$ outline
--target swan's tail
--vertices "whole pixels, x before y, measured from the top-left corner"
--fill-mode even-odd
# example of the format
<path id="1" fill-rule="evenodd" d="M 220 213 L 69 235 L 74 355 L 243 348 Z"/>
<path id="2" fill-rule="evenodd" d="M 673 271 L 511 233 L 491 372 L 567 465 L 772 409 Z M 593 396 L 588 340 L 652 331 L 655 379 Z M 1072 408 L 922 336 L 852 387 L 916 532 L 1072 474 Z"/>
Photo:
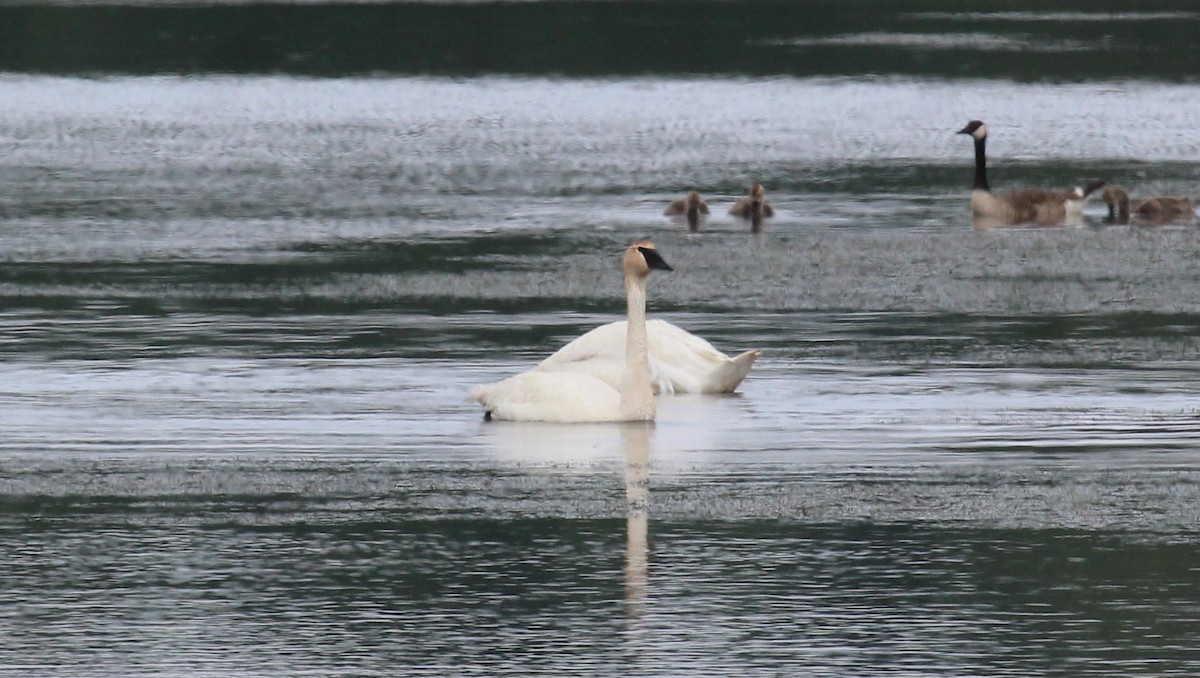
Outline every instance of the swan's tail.
<path id="1" fill-rule="evenodd" d="M 468 392 L 467 400 L 477 402 L 486 406 L 491 397 L 495 384 L 481 384 L 471 387 Z"/>
<path id="2" fill-rule="evenodd" d="M 484 421 L 492 421 L 494 408 L 492 402 L 495 384 L 480 384 L 472 387 L 468 393 L 468 401 L 478 402 L 485 407 L 483 417 Z"/>
<path id="3" fill-rule="evenodd" d="M 760 353 L 758 350 L 751 350 L 738 355 L 722 365 L 708 375 L 708 382 L 703 392 L 708 393 L 729 393 L 734 391 L 749 372 Z"/>

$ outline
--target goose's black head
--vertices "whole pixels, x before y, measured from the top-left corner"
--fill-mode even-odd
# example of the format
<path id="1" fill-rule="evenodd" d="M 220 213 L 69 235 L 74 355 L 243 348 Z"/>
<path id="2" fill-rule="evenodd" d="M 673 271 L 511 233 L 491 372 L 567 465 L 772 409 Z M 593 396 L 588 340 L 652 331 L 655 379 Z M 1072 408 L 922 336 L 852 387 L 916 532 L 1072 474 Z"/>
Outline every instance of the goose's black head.
<path id="1" fill-rule="evenodd" d="M 979 120 L 972 120 L 962 129 L 956 133 L 970 135 L 976 139 L 984 139 L 987 135 L 987 128 L 985 123 Z"/>

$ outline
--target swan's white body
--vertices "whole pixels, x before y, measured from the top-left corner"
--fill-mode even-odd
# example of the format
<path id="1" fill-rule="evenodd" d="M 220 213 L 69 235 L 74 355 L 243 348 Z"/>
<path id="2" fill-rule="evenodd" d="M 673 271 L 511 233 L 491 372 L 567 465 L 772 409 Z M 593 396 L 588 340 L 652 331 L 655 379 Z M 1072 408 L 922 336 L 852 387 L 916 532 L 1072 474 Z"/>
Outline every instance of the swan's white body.
<path id="1" fill-rule="evenodd" d="M 625 252 L 624 264 L 628 322 L 625 337 L 625 361 L 618 388 L 591 374 L 567 371 L 529 371 L 496 383 L 475 386 L 468 397 L 485 405 L 485 419 L 571 423 L 576 422 L 651 421 L 655 416 L 654 397 L 648 363 L 648 343 L 646 325 L 646 280 L 652 268 L 671 270 L 649 242 L 643 241 L 630 246 Z"/>
<path id="2" fill-rule="evenodd" d="M 470 391 L 470 398 L 484 405 L 489 419 L 516 421 L 537 421 L 562 423 L 620 421 L 630 420 L 621 410 L 621 397 L 619 391 L 596 377 L 581 373 L 529 371 L 495 383 L 476 386 Z"/>
<path id="3" fill-rule="evenodd" d="M 716 349 L 707 341 L 663 320 L 648 320 L 647 324 L 648 346 L 648 363 L 652 387 L 656 393 L 728 393 L 734 391 L 750 370 L 759 354 L 757 350 L 747 351 L 735 357 L 731 357 Z M 568 344 L 539 364 L 533 372 L 573 372 L 599 378 L 615 388 L 620 388 L 625 364 L 625 337 L 628 324 L 624 321 L 617 321 L 593 329 Z"/>

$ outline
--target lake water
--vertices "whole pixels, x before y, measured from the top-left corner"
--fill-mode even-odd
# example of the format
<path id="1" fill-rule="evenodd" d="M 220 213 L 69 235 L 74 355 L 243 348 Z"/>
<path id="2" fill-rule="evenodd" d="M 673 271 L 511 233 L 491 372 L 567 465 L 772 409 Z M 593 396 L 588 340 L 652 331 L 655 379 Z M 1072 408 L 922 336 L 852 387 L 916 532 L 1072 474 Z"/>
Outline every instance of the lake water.
<path id="1" fill-rule="evenodd" d="M 492 3 L 140 6 L 59 4 L 0 6 L 0 676 L 763 675 L 1195 675 L 1200 672 L 1200 228 L 1112 226 L 1094 201 L 1077 227 L 979 230 L 970 221 L 971 139 L 954 133 L 973 117 L 989 121 L 992 185 L 1069 187 L 1102 177 L 1140 195 L 1200 195 L 1199 15 L 1183 2 L 1132 13 L 1117 3 L 1006 3 L 1004 12 L 961 12 L 955 2 L 924 2 L 902 12 L 866 3 Z M 729 354 L 756 347 L 764 353 L 736 395 L 661 397 L 654 426 L 487 424 L 466 389 L 524 370 L 577 335 L 624 313 L 618 256 L 628 243 L 649 235 L 675 271 L 651 278 L 649 313 L 701 335 Z M 778 212 L 758 233 L 724 211 L 757 180 Z M 714 207 L 698 234 L 660 215 L 665 203 L 695 187 Z"/>

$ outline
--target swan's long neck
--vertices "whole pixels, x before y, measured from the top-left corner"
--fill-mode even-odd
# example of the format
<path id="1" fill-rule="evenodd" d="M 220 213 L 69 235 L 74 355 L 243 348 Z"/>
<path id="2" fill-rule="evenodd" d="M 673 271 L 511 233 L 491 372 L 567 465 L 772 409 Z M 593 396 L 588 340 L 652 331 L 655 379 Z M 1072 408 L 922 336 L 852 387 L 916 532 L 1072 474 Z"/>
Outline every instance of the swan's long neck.
<path id="1" fill-rule="evenodd" d="M 990 191 L 986 170 L 986 155 L 985 150 L 986 140 L 986 136 L 974 139 L 975 157 L 975 174 L 973 188 L 979 190 Z"/>
<path id="2" fill-rule="evenodd" d="M 625 280 L 627 295 L 627 317 L 626 362 L 621 393 L 621 407 L 628 419 L 653 419 L 655 410 L 648 359 L 648 341 L 646 323 L 646 277 L 626 275 Z"/>

